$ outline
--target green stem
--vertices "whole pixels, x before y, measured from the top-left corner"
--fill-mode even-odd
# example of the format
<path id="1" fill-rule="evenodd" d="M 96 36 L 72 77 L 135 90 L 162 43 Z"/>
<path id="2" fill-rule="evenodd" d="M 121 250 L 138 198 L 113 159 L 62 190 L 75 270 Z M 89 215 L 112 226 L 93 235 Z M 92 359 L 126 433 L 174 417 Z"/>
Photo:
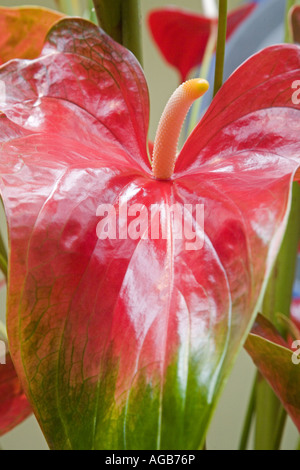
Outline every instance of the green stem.
<path id="1" fill-rule="evenodd" d="M 218 33 L 216 53 L 216 65 L 215 69 L 214 92 L 214 96 L 221 87 L 223 82 L 223 76 L 225 53 L 226 36 L 227 26 L 227 0 L 220 0 L 219 3 L 219 12 L 218 29 Z"/>
<path id="2" fill-rule="evenodd" d="M 7 341 L 7 333 L 6 328 L 3 322 L 1 320 L 0 323 L 0 338 L 5 339 L 3 340 Z"/>
<path id="3" fill-rule="evenodd" d="M 217 27 L 213 24 L 207 45 L 205 51 L 202 64 L 201 69 L 199 74 L 200 78 L 207 78 L 210 65 L 214 50 L 215 50 L 217 37 Z M 199 115 L 202 98 L 200 98 L 194 103 L 192 107 L 191 114 L 189 122 L 187 135 L 189 135 L 199 120 Z"/>
<path id="4" fill-rule="evenodd" d="M 274 450 L 279 450 L 280 448 L 281 443 L 286 422 L 287 414 L 284 408 L 282 407 L 278 415 L 277 425 L 275 431 Z"/>
<path id="5" fill-rule="evenodd" d="M 126 47 L 133 53 L 140 63 L 142 63 L 142 50 L 140 30 L 141 23 L 140 0 L 122 0 L 122 44 Z"/>
<path id="6" fill-rule="evenodd" d="M 271 321 L 284 337 L 286 330 L 284 323 L 277 318 L 277 312 L 289 317 L 290 313 L 290 306 L 292 298 L 292 293 L 296 269 L 298 247 L 300 236 L 300 187 L 298 183 L 293 183 L 293 189 L 290 214 L 284 238 L 271 275 L 263 301 L 263 314 Z"/>
<path id="7" fill-rule="evenodd" d="M 6 280 L 7 278 L 7 272 L 8 270 L 7 261 L 4 257 L 2 253 L 0 253 L 0 270 L 1 270 L 5 277 Z"/>
<path id="8" fill-rule="evenodd" d="M 93 0 L 95 11 L 100 27 L 110 36 L 117 42 L 122 43 L 122 23 L 121 6 L 122 0 Z"/>
<path id="9" fill-rule="evenodd" d="M 84 17 L 87 19 L 88 19 L 94 23 L 97 24 L 98 22 L 94 6 L 93 1 L 94 0 L 88 0 L 86 8 L 84 13 Z"/>
<path id="10" fill-rule="evenodd" d="M 285 25 L 285 33 L 284 42 L 288 43 L 292 43 L 293 41 L 292 35 L 290 29 L 289 22 L 289 18 L 288 14 L 290 9 L 291 8 L 297 3 L 296 0 L 287 0 L 286 3 Z"/>
<path id="11" fill-rule="evenodd" d="M 252 423 L 255 412 L 256 395 L 257 377 L 257 373 L 256 375 L 253 384 L 250 397 L 247 411 L 244 423 L 241 437 L 239 446 L 239 450 L 247 450 L 247 446 Z"/>
<path id="12" fill-rule="evenodd" d="M 1 230 L 0 233 L 0 269 L 3 273 L 6 279 L 7 279 L 8 260 L 7 251 L 2 237 Z"/>
<path id="13" fill-rule="evenodd" d="M 282 407 L 276 395 L 260 374 L 257 384 L 256 401 L 256 412 L 255 435 L 255 450 L 275 450 L 275 440 L 278 446 L 278 440 L 275 436 L 275 429 L 276 429 L 279 417 L 282 411 Z"/>
<path id="14" fill-rule="evenodd" d="M 3 240 L 3 238 L 0 230 L 0 252 L 6 260 L 7 262 L 7 252 L 5 244 Z"/>
<path id="15" fill-rule="evenodd" d="M 139 0 L 93 0 L 95 10 L 99 25 L 104 29 L 106 33 L 116 41 L 128 48 L 136 57 L 142 63 L 142 52 L 140 32 L 140 4 Z"/>

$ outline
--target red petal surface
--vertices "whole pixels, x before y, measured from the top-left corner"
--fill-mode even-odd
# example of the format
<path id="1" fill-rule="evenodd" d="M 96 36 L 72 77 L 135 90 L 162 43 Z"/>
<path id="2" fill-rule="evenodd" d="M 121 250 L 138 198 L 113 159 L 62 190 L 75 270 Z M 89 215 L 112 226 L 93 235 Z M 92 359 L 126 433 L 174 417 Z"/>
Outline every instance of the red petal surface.
<path id="1" fill-rule="evenodd" d="M 39 55 L 43 46 L 47 32 L 53 24 L 64 16 L 58 12 L 38 7 L 22 7 L 10 8 L 0 7 L 0 29 L 1 33 L 0 42 L 0 64 L 15 58 L 33 59 Z"/>
<path id="2" fill-rule="evenodd" d="M 6 354 L 6 364 L 0 364 L 0 436 L 1 436 L 12 429 L 24 420 L 32 413 L 32 409 L 24 393 L 9 354 Z M 1 357 L 1 350 L 0 352 L 0 359 Z"/>
<path id="3" fill-rule="evenodd" d="M 148 21 L 152 35 L 161 52 L 168 63 L 177 69 L 181 77 L 181 81 L 185 81 L 192 68 L 201 64 L 212 28 L 217 25 L 217 19 L 211 19 L 185 10 L 172 7 L 154 10 L 149 14 Z M 247 4 L 231 12 L 228 17 L 227 39 L 231 36 L 236 29 L 247 17 L 255 8 L 255 4 Z"/>
<path id="4" fill-rule="evenodd" d="M 300 370 L 297 358 L 299 347 L 290 349 L 270 322 L 259 314 L 245 344 L 245 348 L 252 358 L 261 373 L 273 389 L 300 432 L 300 397 L 299 393 L 300 383 Z M 298 364 L 292 361 L 293 353 L 295 353 L 294 361 L 296 360 Z"/>
<path id="5" fill-rule="evenodd" d="M 206 230 L 218 251 L 222 265 L 230 274 L 231 296 L 239 299 L 240 309 L 232 319 L 234 330 L 233 336 L 239 337 L 238 330 L 242 331 L 249 319 L 246 313 L 248 308 L 257 297 L 266 273 L 270 270 L 281 239 L 283 209 L 288 203 L 287 182 L 292 174 L 296 179 L 300 161 L 300 150 L 298 141 L 300 104 L 295 104 L 292 99 L 293 91 L 292 84 L 298 75 L 300 60 L 300 51 L 296 45 L 270 47 L 252 57 L 236 70 L 223 86 L 200 123 L 188 139 L 178 157 L 174 178 L 182 180 L 203 178 L 202 187 L 208 186 L 211 192 L 218 190 L 220 200 L 226 201 L 236 213 L 236 217 L 232 219 L 232 213 L 222 228 L 221 220 L 224 216 L 224 206 L 220 211 L 218 206 L 207 209 L 211 217 L 206 217 Z M 240 229 L 234 229 L 235 233 L 245 233 L 243 245 L 229 228 L 233 224 Z M 245 268 L 245 276 L 241 283 L 241 273 Z M 233 348 L 234 338 L 231 342 Z"/>
<path id="6" fill-rule="evenodd" d="M 1 184 L 10 233 L 8 331 L 14 363 L 51 448 L 68 449 L 196 449 L 202 442 L 222 384 L 248 332 L 283 235 L 288 213 L 292 180 L 299 165 L 299 107 L 287 101 L 287 74 L 292 81 L 300 64 L 299 48 L 284 45 L 266 50 L 243 65 L 230 80 L 237 88 L 225 85 L 178 157 L 177 173 L 171 181 L 157 181 L 151 176 L 146 147 L 149 109 L 147 87 L 141 69 L 133 56 L 90 23 L 77 19 L 65 19 L 52 29 L 41 58 L 31 62 L 14 61 L 1 68 L 0 77 L 6 85 L 6 100 L 0 105 L 6 115 L 0 118 L 1 154 L 0 164 Z M 96 234 L 101 218 L 97 210 L 101 204 L 111 204 L 119 218 L 129 205 L 161 212 L 161 221 L 167 237 L 150 238 L 149 229 L 158 225 L 154 218 L 137 238 L 112 237 L 102 240 Z M 203 245 L 196 250 L 187 249 L 185 239 L 176 239 L 177 225 L 165 208 L 175 203 L 204 206 L 204 231 L 194 212 L 191 218 L 194 230 Z M 249 91 L 250 77 L 257 82 Z M 128 215 L 129 228 L 134 219 Z"/>

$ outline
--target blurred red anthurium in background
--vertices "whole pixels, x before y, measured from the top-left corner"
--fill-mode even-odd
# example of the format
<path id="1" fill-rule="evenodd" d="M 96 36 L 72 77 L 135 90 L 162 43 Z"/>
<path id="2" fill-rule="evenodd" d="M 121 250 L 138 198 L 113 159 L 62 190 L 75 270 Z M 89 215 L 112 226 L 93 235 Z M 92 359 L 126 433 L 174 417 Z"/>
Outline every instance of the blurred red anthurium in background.
<path id="1" fill-rule="evenodd" d="M 149 107 L 148 90 L 144 75 L 135 57 L 93 24 L 80 19 L 64 19 L 52 26 L 40 58 L 30 61 L 12 61 L 0 68 L 0 79 L 5 85 L 5 93 L 1 94 L 0 138 L 1 142 L 0 183 L 9 229 L 8 332 L 11 354 L 19 378 L 51 449 L 195 449 L 202 446 L 210 419 L 223 384 L 256 316 L 257 306 L 284 234 L 289 209 L 292 180 L 300 178 L 299 105 L 292 101 L 292 82 L 297 79 L 300 66 L 300 49 L 292 44 L 270 47 L 250 58 L 226 82 L 178 155 L 173 176 L 163 181 L 154 178 L 147 154 Z M 152 238 L 149 229 L 135 237 L 120 236 L 121 225 L 127 221 L 123 210 L 136 204 L 142 210 L 155 209 L 168 236 Z M 174 204 L 181 207 L 201 205 L 204 209 L 204 227 L 198 225 L 193 210 L 189 215 L 194 231 L 204 239 L 200 250 L 187 250 L 185 240 L 176 238 L 174 220 L 166 208 Z M 98 238 L 99 207 L 112 207 L 118 216 L 117 237 Z"/>
<path id="2" fill-rule="evenodd" d="M 211 18 L 188 11 L 181 8 L 169 7 L 153 10 L 148 17 L 148 24 L 154 40 L 162 54 L 168 63 L 177 69 L 180 75 L 180 80 L 185 81 L 190 71 L 195 67 L 201 64 L 203 59 L 208 42 L 211 34 L 214 34 L 216 40 L 216 32 L 218 21 L 218 17 Z M 240 7 L 228 14 L 227 38 L 228 40 L 240 24 L 249 16 L 256 6 L 255 2 Z"/>

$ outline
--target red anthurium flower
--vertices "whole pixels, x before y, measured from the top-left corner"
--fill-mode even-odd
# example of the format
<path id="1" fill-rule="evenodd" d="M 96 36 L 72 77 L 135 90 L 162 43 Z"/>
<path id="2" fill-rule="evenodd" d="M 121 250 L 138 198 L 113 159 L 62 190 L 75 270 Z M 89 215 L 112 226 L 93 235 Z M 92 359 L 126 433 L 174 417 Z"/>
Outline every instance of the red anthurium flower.
<path id="1" fill-rule="evenodd" d="M 299 366 L 300 364 L 300 337 L 289 345 L 280 335 L 271 323 L 262 315 L 258 315 L 255 323 L 249 335 L 245 344 L 245 348 L 252 358 L 255 364 L 261 373 L 271 386 L 300 432 L 300 394 L 299 396 L 300 380 Z"/>
<path id="2" fill-rule="evenodd" d="M 42 49 L 47 32 L 54 23 L 63 17 L 62 13 L 39 7 L 22 7 L 10 8 L 0 7 L 0 28 L 1 32 L 0 43 L 0 62 L 1 64 L 15 58 L 22 58 L 31 59 L 39 56 Z"/>
<path id="3" fill-rule="evenodd" d="M 142 70 L 132 54 L 107 36 L 93 24 L 80 19 L 64 19 L 51 29 L 41 57 L 32 61 L 13 61 L 0 68 L 0 78 L 5 84 L 6 96 L 2 95 L 0 127 L 1 147 L 0 169 L 2 194 L 8 220 L 10 247 L 8 290 L 8 332 L 12 355 L 18 374 L 51 448 L 62 449 L 195 449 L 202 445 L 210 418 L 222 385 L 249 330 L 285 229 L 290 199 L 290 188 L 300 163 L 299 124 L 300 105 L 293 104 L 291 84 L 299 74 L 300 48 L 292 45 L 271 47 L 252 57 L 235 72 L 218 93 L 203 119 L 189 138 L 178 156 L 173 174 L 179 125 L 177 115 L 208 88 L 204 80 L 196 80 L 182 85 L 170 100 L 153 149 L 153 172 L 147 156 L 147 136 L 149 109 L 147 86 Z"/>
<path id="4" fill-rule="evenodd" d="M 2 357 L 1 344 L 0 345 L 0 436 L 1 436 L 19 424 L 24 420 L 32 413 L 32 409 L 23 391 L 9 354 L 7 352 L 5 362 Z"/>
<path id="5" fill-rule="evenodd" d="M 183 82 L 187 77 L 192 68 L 201 64 L 210 35 L 217 26 L 218 18 L 209 18 L 186 10 L 173 7 L 168 7 L 154 10 L 149 14 L 148 21 L 151 32 L 154 39 L 166 61 L 177 69 Z M 256 6 L 255 2 L 240 7 L 228 14 L 227 40 L 233 34 L 236 29 L 248 16 Z"/>

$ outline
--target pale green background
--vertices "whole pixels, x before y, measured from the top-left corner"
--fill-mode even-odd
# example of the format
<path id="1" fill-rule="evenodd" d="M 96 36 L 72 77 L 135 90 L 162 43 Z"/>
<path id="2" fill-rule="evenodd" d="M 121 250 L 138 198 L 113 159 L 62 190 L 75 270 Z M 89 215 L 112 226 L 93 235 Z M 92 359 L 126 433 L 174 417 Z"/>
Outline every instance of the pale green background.
<path id="1" fill-rule="evenodd" d="M 211 425 L 207 441 L 207 449 L 237 449 L 238 442 L 254 374 L 254 368 L 251 361 L 246 353 L 242 351 L 223 393 Z M 178 77 L 175 71 L 164 64 L 156 48 L 151 41 L 145 24 L 145 20 L 148 10 L 170 4 L 182 6 L 200 12 L 201 0 L 175 0 L 171 1 L 161 0 L 141 0 L 142 10 L 144 68 L 150 92 L 151 109 L 149 138 L 153 139 L 158 121 L 166 101 L 178 84 Z M 34 417 L 30 417 L 23 423 L 0 439 L 1 447 L 6 450 L 32 450 L 49 449 Z M 298 433 L 290 419 L 284 437 L 283 448 L 292 450 L 296 445 Z M 50 0 L 43 0 L 30 3 L 55 8 L 55 2 Z M 0 5 L 11 6 L 24 5 L 24 1 L 0 1 Z M 5 300 L 2 299 L 2 310 L 1 315 L 4 319 L 5 311 Z M 237 2 L 231 1 L 229 6 L 233 6 Z"/>

